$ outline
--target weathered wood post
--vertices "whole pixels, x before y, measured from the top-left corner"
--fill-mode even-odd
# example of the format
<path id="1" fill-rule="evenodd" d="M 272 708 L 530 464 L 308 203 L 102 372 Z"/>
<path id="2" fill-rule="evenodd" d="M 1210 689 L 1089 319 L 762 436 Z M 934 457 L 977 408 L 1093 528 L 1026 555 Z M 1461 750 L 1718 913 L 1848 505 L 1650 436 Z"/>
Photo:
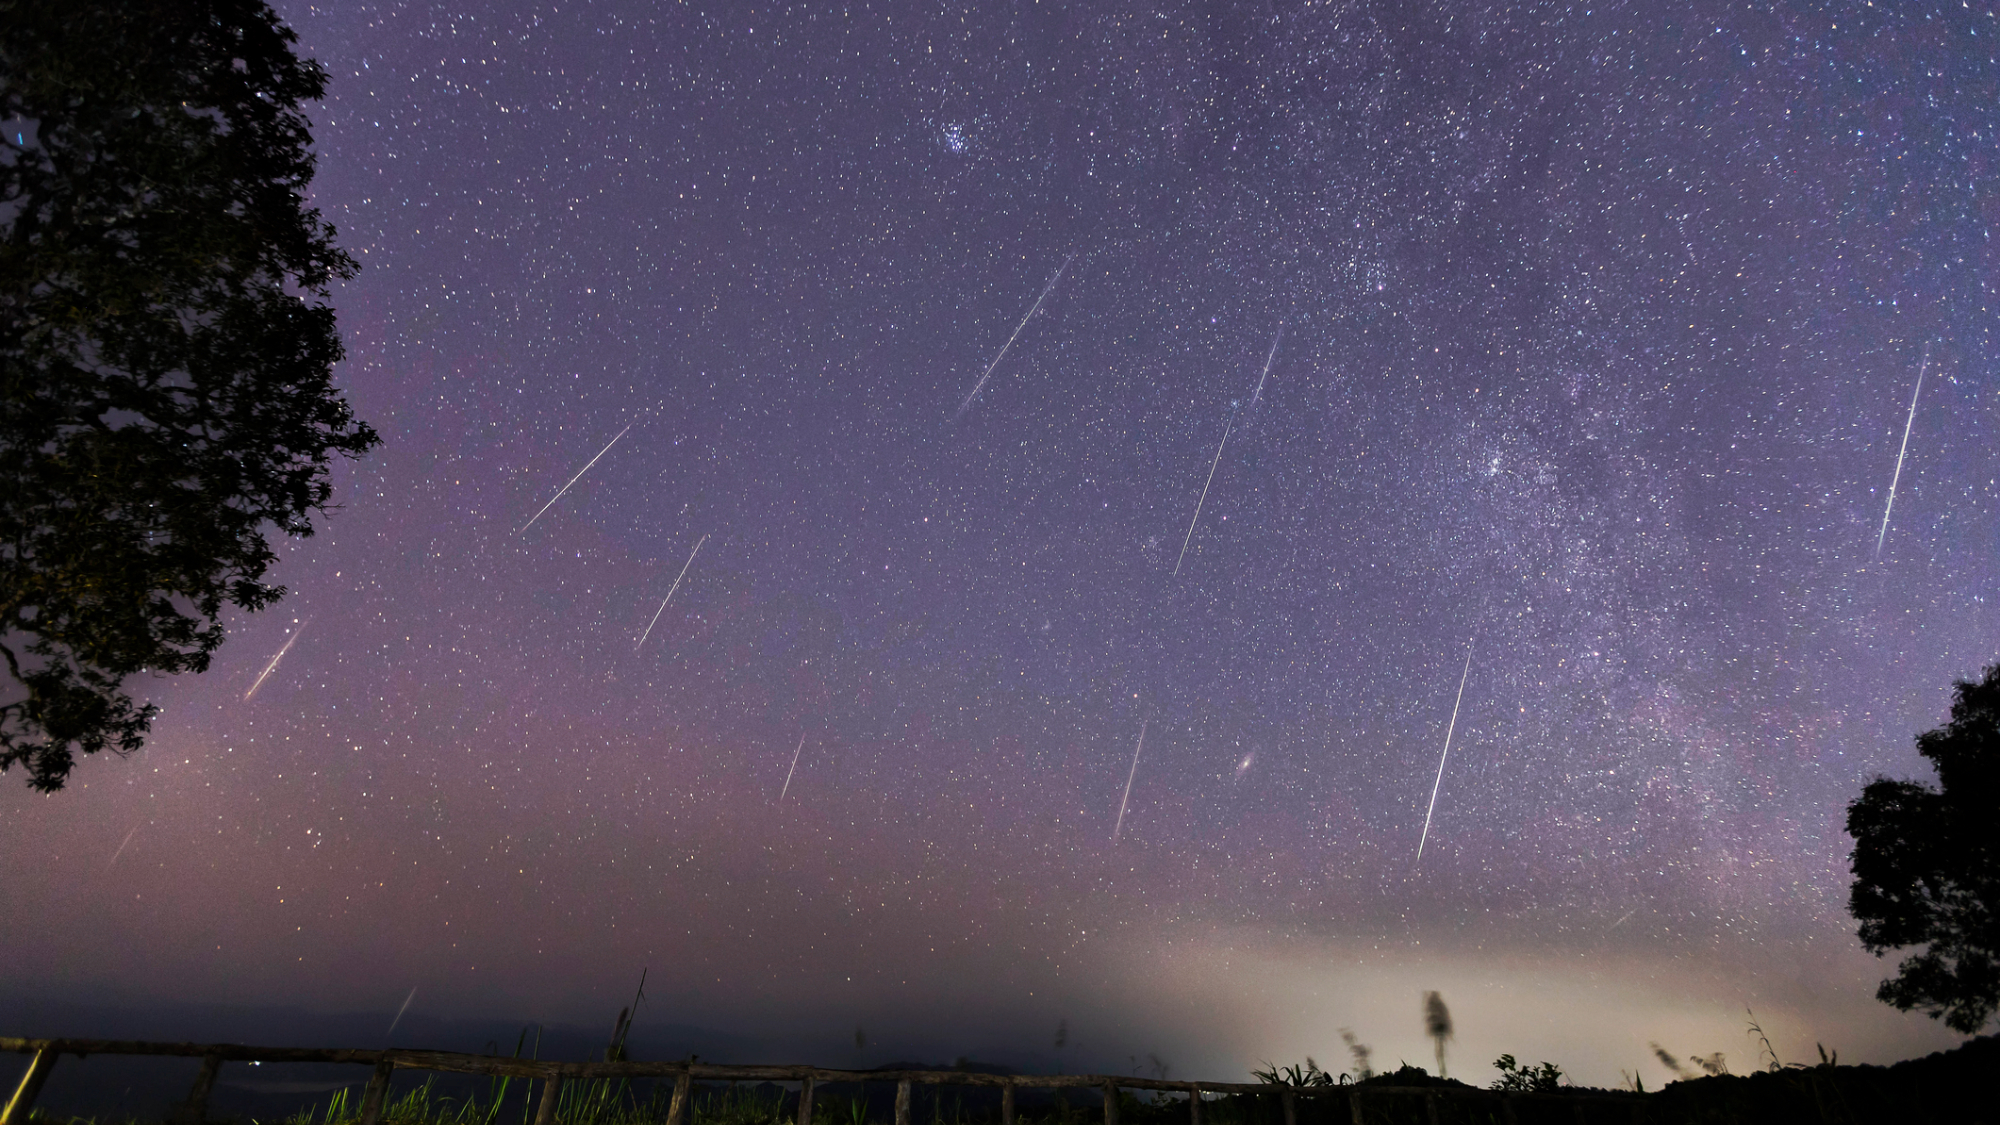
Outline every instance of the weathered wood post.
<path id="1" fill-rule="evenodd" d="M 1002 1086 L 1001 1105 L 1001 1117 L 1002 1125 L 1014 1125 L 1015 1119 L 1015 1089 L 1014 1084 L 1010 1081 Z"/>
<path id="2" fill-rule="evenodd" d="M 1111 1081 L 1106 1081 L 1102 1087 L 1104 1103 L 1104 1125 L 1118 1125 L 1119 1114 L 1118 1105 L 1118 1090 L 1116 1084 Z"/>
<path id="3" fill-rule="evenodd" d="M 688 1102 L 691 1092 L 691 1068 L 677 1077 L 674 1087 L 668 1116 L 667 1125 L 683 1125 L 688 1109 Z"/>
<path id="4" fill-rule="evenodd" d="M 1349 1110 L 1351 1125 L 1365 1125 L 1365 1112 L 1362 1106 L 1361 1090 L 1357 1087 L 1350 1090 L 1348 1097 Z"/>
<path id="5" fill-rule="evenodd" d="M 555 1125 L 564 1078 L 561 1073 L 557 1072 L 545 1080 L 542 1098 L 536 1114 L 535 1125 Z"/>
<path id="6" fill-rule="evenodd" d="M 1295 1091 L 1290 1087 L 1284 1087 L 1280 1092 L 1283 1119 L 1284 1125 L 1296 1125 L 1296 1098 Z"/>
<path id="7" fill-rule="evenodd" d="M 1438 1102 L 1439 1096 L 1435 1090 L 1425 1091 L 1427 1117 L 1429 1125 L 1440 1125 Z M 1578 1125 L 1584 1125 L 1580 1120 Z"/>
<path id="8" fill-rule="evenodd" d="M 801 1084 L 799 1108 L 797 1114 L 797 1125 L 812 1125 L 812 1114 L 814 1094 L 814 1077 L 810 1074 L 806 1074 L 802 1080 Z"/>
<path id="9" fill-rule="evenodd" d="M 60 1053 L 51 1047 L 42 1047 L 35 1051 L 28 1068 L 14 1094 L 0 1115 L 0 1125 L 26 1125 L 33 1106 Z"/>
<path id="10" fill-rule="evenodd" d="M 894 1125 L 910 1125 L 911 1109 L 911 1082 L 907 1079 L 898 1081 L 894 1104 Z"/>
<path id="11" fill-rule="evenodd" d="M 1189 1083 L 1190 1125 L 1201 1125 L 1201 1091 L 1198 1083 Z"/>
<path id="12" fill-rule="evenodd" d="M 187 1099 L 176 1116 L 185 1125 L 202 1125 L 206 1117 L 207 1106 L 218 1077 L 223 1060 L 221 1055 L 212 1053 L 205 1056 Z"/>
<path id="13" fill-rule="evenodd" d="M 361 1125 L 378 1125 L 381 1120 L 394 1066 L 393 1060 L 385 1054 L 376 1063 L 364 1092 L 360 1121 Z"/>

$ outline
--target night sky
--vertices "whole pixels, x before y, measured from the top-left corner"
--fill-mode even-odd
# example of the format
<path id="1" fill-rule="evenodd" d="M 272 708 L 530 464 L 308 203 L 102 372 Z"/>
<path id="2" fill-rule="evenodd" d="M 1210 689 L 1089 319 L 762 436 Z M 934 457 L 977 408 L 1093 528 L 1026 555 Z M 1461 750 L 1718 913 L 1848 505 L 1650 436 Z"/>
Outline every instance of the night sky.
<path id="1" fill-rule="evenodd" d="M 1452 1074 L 1484 1083 L 1499 1052 L 1556 1061 L 1581 1081 L 1666 1080 L 1647 1043 L 1756 1068 L 1747 1006 L 1789 1062 L 1823 1041 L 1846 1061 L 1893 1061 L 1959 1041 L 1872 998 L 1887 971 L 1853 936 L 1844 807 L 1875 774 L 1929 778 L 1911 739 L 1943 719 L 1952 682 L 2000 658 L 2000 342 L 1993 333 L 2000 269 L 2000 21 L 1987 3 L 1139 4 L 684 6 L 638 1 L 277 5 L 330 75 L 313 197 L 364 269 L 333 293 L 349 352 L 338 381 L 384 447 L 342 468 L 320 535 L 281 544 L 279 608 L 240 616 L 208 674 L 134 685 L 165 709 L 141 754 L 84 760 L 57 797 L 0 778 L 0 991 L 131 1004 L 202 1000 L 323 1010 L 428 1013 L 608 1024 L 648 968 L 648 1019 L 762 1037 L 771 1061 L 990 1060 L 1237 1079 L 1262 1059 L 1346 1065 L 1345 1027 L 1386 1061 L 1431 1064 L 1419 993 L 1439 988 L 1457 1018 Z"/>

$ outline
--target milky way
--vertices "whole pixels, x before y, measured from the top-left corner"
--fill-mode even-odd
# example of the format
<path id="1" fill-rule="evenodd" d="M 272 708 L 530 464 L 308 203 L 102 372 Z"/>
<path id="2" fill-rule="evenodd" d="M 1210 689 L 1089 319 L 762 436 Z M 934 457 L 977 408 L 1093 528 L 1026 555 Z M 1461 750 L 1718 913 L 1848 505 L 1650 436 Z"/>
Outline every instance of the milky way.
<path id="1" fill-rule="evenodd" d="M 415 980 L 419 1010 L 601 1017 L 647 965 L 663 1010 L 687 1025 L 824 1027 L 826 1059 L 856 1063 L 850 1030 L 865 1019 L 884 1058 L 1014 1050 L 1025 1066 L 1117 1061 L 1173 1042 L 1184 1071 L 1236 1076 L 1264 1052 L 1344 1058 L 1336 1028 L 1423 1061 L 1418 987 L 1443 990 L 1467 1047 L 1561 1059 L 1611 1083 L 1686 1008 L 1687 1051 L 1738 1051 L 1745 1002 L 1795 1036 L 1887 1056 L 1949 1041 L 1869 998 L 1880 971 L 1851 936 L 1843 807 L 1875 773 L 1918 775 L 1910 737 L 1941 719 L 1950 683 L 1998 657 L 1994 304 L 2000 17 L 1951 4 L 1247 5 L 686 6 L 602 3 L 279 6 L 333 79 L 313 117 L 322 158 L 313 196 L 364 269 L 334 295 L 350 352 L 339 379 L 386 445 L 339 477 L 321 535 L 283 545 L 281 608 L 240 619 L 208 674 L 138 685 L 166 709 L 142 754 L 88 759 L 59 798 L 4 787 L 6 985 L 391 1010 Z M 1529 1027 L 1484 1024 L 1468 989 L 1571 974 L 1619 986 Z M 1469 631 L 1479 649 L 1426 840 L 1426 807 Z M 1304 993 L 1248 983 L 1284 964 L 1335 974 Z M 1898 447 L 1919 365 L 1928 373 L 1904 464 Z M 1380 1001 L 1345 971 L 1402 975 Z M 1078 1028 L 1067 1056 L 1046 1049 L 1059 1018 Z M 954 416 L 1011 331 L 1001 370 Z M 1893 470 L 1896 523 L 1876 553 Z M 709 538 L 664 605 L 659 588 Z"/>

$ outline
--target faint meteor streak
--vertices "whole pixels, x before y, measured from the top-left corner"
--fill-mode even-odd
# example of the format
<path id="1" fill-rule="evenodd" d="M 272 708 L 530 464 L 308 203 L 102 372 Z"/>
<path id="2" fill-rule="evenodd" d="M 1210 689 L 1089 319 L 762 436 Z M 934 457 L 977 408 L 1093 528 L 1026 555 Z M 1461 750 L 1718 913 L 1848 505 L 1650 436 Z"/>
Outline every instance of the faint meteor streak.
<path id="1" fill-rule="evenodd" d="M 1027 313 L 1019 323 L 1013 333 L 995 356 L 972 390 L 966 397 L 954 415 L 954 419 L 961 417 L 969 407 L 1020 333 L 1051 292 L 1074 257 L 1073 252 L 1065 260 L 1052 277 Z"/>
<path id="2" fill-rule="evenodd" d="M 1225 434 L 1220 442 L 1195 510 L 1173 575 L 1177 577 L 1182 566 L 1203 505 L 1228 437 L 1233 427 L 1234 411 L 1232 411 L 1225 429 Z"/>
<path id="3" fill-rule="evenodd" d="M 1417 860 L 1421 860 L 1446 762 L 1469 671 L 1474 642 L 1469 638 L 1467 656 L 1440 760 L 1440 764 L 1424 825 Z"/>
<path id="4" fill-rule="evenodd" d="M 1136 774 L 1136 769 L 1138 765 L 1149 720 L 1144 720 L 1142 724 L 1142 729 L 1135 750 L 1121 802 L 1112 838 L 1113 844 L 1118 841 L 1122 832 L 1122 822 L 1126 813 L 1130 794 Z"/>
<path id="5" fill-rule="evenodd" d="M 1253 396 L 1252 406 L 1256 405 L 1261 399 L 1261 392 L 1282 338 L 1282 323 L 1277 330 Z"/>
<path id="6" fill-rule="evenodd" d="M 243 698 L 247 702 L 254 696 L 265 680 L 276 668 L 282 659 L 303 632 L 308 623 L 300 625 L 286 641 L 272 658 L 253 683 Z"/>
<path id="7" fill-rule="evenodd" d="M 684 577 L 708 536 L 704 535 L 690 554 L 689 558 L 653 617 L 635 645 L 635 651 L 642 647 L 645 641 Z"/>
<path id="8" fill-rule="evenodd" d="M 413 1000 L 417 990 L 414 986 L 393 1019 L 385 1035 L 392 1034 Z"/>
<path id="9" fill-rule="evenodd" d="M 801 754 L 807 736 L 802 732 L 801 738 L 795 750 L 795 754 L 789 769 L 778 800 L 782 802 L 788 790 Z"/>
<path id="10" fill-rule="evenodd" d="M 1927 343 L 1906 420 L 1906 426 L 1896 464 L 1875 551 L 1875 557 L 1878 558 L 1883 545 L 1906 453 L 1928 360 L 1929 345 Z"/>
<path id="11" fill-rule="evenodd" d="M 129 844 L 141 825 L 136 823 L 106 864 L 107 871 L 115 863 Z"/>
<path id="12" fill-rule="evenodd" d="M 523 533 L 564 494 L 619 440 L 629 431 L 632 425 L 629 425 L 617 435 L 552 497 L 516 534 Z"/>

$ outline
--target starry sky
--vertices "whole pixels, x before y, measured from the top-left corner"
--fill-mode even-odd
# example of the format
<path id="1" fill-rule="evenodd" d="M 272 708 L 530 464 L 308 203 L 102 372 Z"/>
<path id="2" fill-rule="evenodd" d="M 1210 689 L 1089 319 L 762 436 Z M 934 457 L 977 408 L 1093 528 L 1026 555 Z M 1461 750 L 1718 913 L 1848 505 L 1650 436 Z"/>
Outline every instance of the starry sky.
<path id="1" fill-rule="evenodd" d="M 1871 998 L 1885 969 L 1852 936 L 1844 807 L 1875 774 L 1927 777 L 1911 738 L 1943 719 L 1951 683 L 2000 657 L 1996 222 L 2000 222 L 2000 20 L 1985 2 L 1056 4 L 345 3 L 277 5 L 329 74 L 313 197 L 364 269 L 332 294 L 349 350 L 339 384 L 386 444 L 336 473 L 338 509 L 282 550 L 280 607 L 237 617 L 210 673 L 134 685 L 165 708 L 143 753 L 85 760 L 58 797 L 0 785 L 0 993 L 356 1010 L 458 1016 L 608 1022 L 646 968 L 651 1018 L 750 1038 L 759 1061 L 974 1057 L 1236 1079 L 1262 1059 L 1346 1064 L 1345 1027 L 1387 1061 L 1431 1062 L 1418 997 L 1439 988 L 1457 1016 L 1453 1074 L 1483 1082 L 1497 1053 L 1556 1060 L 1583 1082 L 1668 1078 L 1647 1043 L 1756 1066 L 1748 1007 L 1789 1062 L 1822 1040 L 1849 1061 L 1893 1061 L 1958 1041 Z"/>

